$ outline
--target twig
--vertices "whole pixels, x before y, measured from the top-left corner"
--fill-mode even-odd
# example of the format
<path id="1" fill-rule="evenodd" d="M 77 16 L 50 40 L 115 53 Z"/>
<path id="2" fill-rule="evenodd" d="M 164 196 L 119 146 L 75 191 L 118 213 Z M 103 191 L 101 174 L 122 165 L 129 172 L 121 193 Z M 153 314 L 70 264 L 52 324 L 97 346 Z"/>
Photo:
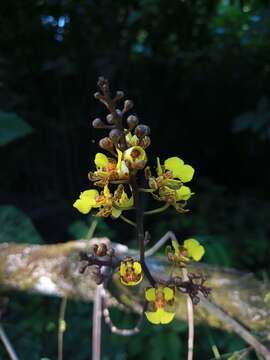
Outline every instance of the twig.
<path id="1" fill-rule="evenodd" d="M 187 299 L 187 305 L 188 325 L 188 354 L 187 358 L 188 360 L 192 360 L 193 358 L 194 338 L 194 319 L 193 304 L 190 296 L 188 294 Z M 188 269 L 184 268 L 182 270 L 183 275 L 183 279 L 184 281 L 188 281 L 189 280 L 187 270 Z"/>
<path id="2" fill-rule="evenodd" d="M 207 299 L 200 295 L 200 301 L 203 306 L 210 312 L 214 313 L 220 320 L 229 325 L 236 334 L 237 334 L 257 352 L 265 358 L 265 360 L 270 360 L 270 351 L 263 344 L 259 342 L 255 336 L 251 334 L 248 330 L 219 307 Z"/>
<path id="3" fill-rule="evenodd" d="M 19 360 L 19 359 L 13 347 L 8 338 L 2 325 L 0 323 L 0 337 L 3 344 L 7 352 L 8 353 L 11 360 Z"/>
<path id="4" fill-rule="evenodd" d="M 134 327 L 130 329 L 121 329 L 115 326 L 110 316 L 110 313 L 108 305 L 106 300 L 107 296 L 104 287 L 102 289 L 103 311 L 103 313 L 105 322 L 109 327 L 112 333 L 117 334 L 123 336 L 131 336 L 136 334 L 140 332 L 140 328 L 142 324 L 143 320 L 143 315 L 146 308 L 146 301 L 144 304 L 142 312 L 138 321 L 135 327 Z"/>
<path id="5" fill-rule="evenodd" d="M 63 335 L 66 329 L 65 314 L 67 303 L 67 299 L 65 296 L 61 301 L 59 314 L 58 331 L 58 360 L 63 360 Z"/>
<path id="6" fill-rule="evenodd" d="M 156 253 L 168 240 L 172 240 L 176 238 L 174 233 L 172 231 L 168 231 L 164 236 L 157 241 L 155 245 L 145 252 L 145 257 L 149 257 Z"/>
<path id="7" fill-rule="evenodd" d="M 95 292 L 94 304 L 93 309 L 93 317 L 92 344 L 92 360 L 100 360 L 101 358 L 101 339 L 102 317 L 102 293 L 103 285 L 101 284 L 97 286 Z"/>

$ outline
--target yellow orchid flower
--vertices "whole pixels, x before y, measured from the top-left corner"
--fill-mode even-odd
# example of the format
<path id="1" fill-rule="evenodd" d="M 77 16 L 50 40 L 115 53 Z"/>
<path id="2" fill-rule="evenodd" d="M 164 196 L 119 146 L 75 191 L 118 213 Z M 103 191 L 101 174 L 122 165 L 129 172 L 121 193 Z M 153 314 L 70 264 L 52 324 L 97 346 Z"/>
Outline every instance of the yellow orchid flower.
<path id="1" fill-rule="evenodd" d="M 156 288 L 150 288 L 145 291 L 145 298 L 149 303 L 150 307 L 152 307 L 154 311 L 146 311 L 145 314 L 149 322 L 156 324 L 167 324 L 173 320 L 175 313 L 166 311 L 164 307 L 171 307 L 174 300 L 174 292 L 172 288 L 160 286 Z"/>
<path id="2" fill-rule="evenodd" d="M 91 181 L 95 181 L 95 185 L 102 187 L 110 182 L 110 181 L 127 180 L 129 176 L 129 170 L 125 163 L 122 159 L 122 152 L 119 150 L 117 150 L 118 154 L 118 159 L 111 158 L 102 153 L 97 153 L 94 160 L 97 170 L 94 172 L 89 172 L 88 176 Z"/>
<path id="3" fill-rule="evenodd" d="M 194 173 L 194 169 L 189 165 L 185 165 L 183 161 L 177 157 L 173 157 L 166 159 L 164 165 L 161 165 L 159 157 L 157 160 L 157 168 L 156 166 L 157 177 L 152 176 L 149 168 L 146 169 L 146 177 L 149 181 L 149 186 L 154 190 L 156 190 L 166 186 L 173 190 L 179 190 L 183 183 L 190 181 L 192 178 Z"/>
<path id="4" fill-rule="evenodd" d="M 143 277 L 143 275 L 142 268 L 140 262 L 136 261 L 135 262 L 132 258 L 128 258 L 126 259 L 120 263 L 119 276 L 121 283 L 127 286 L 133 286 L 138 284 L 142 281 Z"/>
<path id="5" fill-rule="evenodd" d="M 73 206 L 78 209 L 81 213 L 86 214 L 90 212 L 94 208 L 100 208 L 99 212 L 95 215 L 106 217 L 111 216 L 114 218 L 118 218 L 121 214 L 123 210 L 127 210 L 133 206 L 133 197 L 128 198 L 127 194 L 125 193 L 123 185 L 120 184 L 115 191 L 113 195 L 110 191 L 108 185 L 105 185 L 103 191 L 100 193 L 94 189 L 88 190 L 81 193 L 79 199 L 74 202 Z"/>
<path id="6" fill-rule="evenodd" d="M 147 160 L 147 158 L 145 150 L 140 146 L 134 146 L 124 151 L 123 155 L 123 159 L 124 159 L 129 169 L 142 169 L 145 167 Z"/>
<path id="7" fill-rule="evenodd" d="M 169 260 L 176 264 L 183 266 L 192 259 L 196 261 L 200 261 L 203 256 L 205 252 L 205 250 L 203 246 L 197 240 L 193 239 L 186 239 L 183 244 L 184 245 L 179 245 L 179 244 L 176 240 L 172 240 L 172 245 L 174 252 L 173 254 L 172 249 L 169 245 L 166 250 L 168 257 Z"/>

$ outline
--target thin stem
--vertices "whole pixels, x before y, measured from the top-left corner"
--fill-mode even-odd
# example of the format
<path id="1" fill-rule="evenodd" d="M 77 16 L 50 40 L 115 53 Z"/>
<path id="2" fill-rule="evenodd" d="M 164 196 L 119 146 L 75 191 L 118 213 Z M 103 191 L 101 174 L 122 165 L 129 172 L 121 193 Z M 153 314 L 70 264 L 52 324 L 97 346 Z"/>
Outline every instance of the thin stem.
<path id="1" fill-rule="evenodd" d="M 168 231 L 163 237 L 158 240 L 154 246 L 145 252 L 145 257 L 149 257 L 156 253 L 168 240 L 172 240 L 176 238 L 174 233 L 172 231 Z"/>
<path id="2" fill-rule="evenodd" d="M 8 338 L 4 329 L 0 323 L 0 338 L 7 352 L 8 353 L 11 360 L 19 360 L 19 359 L 13 347 Z"/>
<path id="3" fill-rule="evenodd" d="M 95 292 L 94 304 L 93 309 L 93 320 L 92 341 L 92 359 L 95 360 L 100 360 L 101 358 L 101 342 L 102 320 L 102 295 L 103 285 L 101 284 L 102 285 L 97 285 Z"/>
<path id="4" fill-rule="evenodd" d="M 122 215 L 120 215 L 120 218 L 127 223 L 132 226 L 136 228 L 136 226 L 137 228 L 136 223 Z"/>
<path id="5" fill-rule="evenodd" d="M 58 329 L 58 360 L 63 360 L 63 335 L 66 329 L 65 314 L 67 303 L 67 299 L 65 296 L 61 301 L 59 314 Z"/>
<path id="6" fill-rule="evenodd" d="M 140 260 L 142 268 L 146 277 L 150 283 L 152 287 L 155 287 L 155 283 L 156 283 L 149 270 L 145 262 L 145 239 L 144 230 L 143 215 L 144 215 L 142 207 L 141 199 L 141 195 L 142 195 L 139 191 L 137 183 L 136 176 L 134 175 L 130 177 L 131 186 L 134 198 L 134 200 L 136 211 L 136 217 L 137 239 L 139 244 Z"/>
<path id="7" fill-rule="evenodd" d="M 144 212 L 144 215 L 151 215 L 159 213 L 164 211 L 170 206 L 167 202 L 165 205 L 159 208 L 152 210 Z"/>
<path id="8" fill-rule="evenodd" d="M 154 192 L 156 190 L 152 189 L 139 188 L 138 190 L 141 192 L 150 193 Z"/>
<path id="9" fill-rule="evenodd" d="M 103 309 L 103 313 L 105 322 L 109 327 L 112 333 L 124 336 L 131 336 L 136 334 L 139 333 L 141 325 L 142 325 L 144 312 L 146 309 L 147 304 L 146 302 L 144 303 L 142 312 L 137 323 L 133 328 L 129 329 L 121 329 L 115 326 L 110 316 L 110 313 L 108 305 L 106 299 L 107 299 L 107 295 L 105 290 L 103 286 L 102 291 Z"/>
<path id="10" fill-rule="evenodd" d="M 86 237 L 86 239 L 91 239 L 93 236 L 95 232 L 96 228 L 98 224 L 98 220 L 94 219 L 91 224 L 87 234 Z"/>
<path id="11" fill-rule="evenodd" d="M 187 297 L 187 305 L 188 325 L 188 354 L 187 358 L 188 360 L 192 360 L 193 358 L 194 338 L 194 319 L 193 304 L 191 299 L 189 295 Z M 188 269 L 184 268 L 182 270 L 183 275 L 183 279 L 184 281 L 188 281 L 189 280 L 187 270 Z"/>

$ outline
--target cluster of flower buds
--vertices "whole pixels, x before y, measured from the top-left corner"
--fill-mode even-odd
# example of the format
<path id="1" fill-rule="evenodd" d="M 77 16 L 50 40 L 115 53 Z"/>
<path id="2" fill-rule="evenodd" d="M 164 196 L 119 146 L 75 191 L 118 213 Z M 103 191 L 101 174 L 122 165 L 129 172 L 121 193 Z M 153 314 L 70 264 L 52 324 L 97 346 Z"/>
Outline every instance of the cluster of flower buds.
<path id="1" fill-rule="evenodd" d="M 187 212 L 185 208 L 187 201 L 193 194 L 190 188 L 184 184 L 192 180 L 194 173 L 193 167 L 184 163 L 180 157 L 171 157 L 161 163 L 158 156 L 154 173 L 147 164 L 147 157 L 146 150 L 150 144 L 150 128 L 146 125 L 140 124 L 137 116 L 130 113 L 134 105 L 131 100 L 124 100 L 124 93 L 118 90 L 113 98 L 111 95 L 108 81 L 101 77 L 98 82 L 99 91 L 94 96 L 105 105 L 109 112 L 104 120 L 97 118 L 91 123 L 95 129 L 108 129 L 108 134 L 99 141 L 99 146 L 105 152 L 98 152 L 94 157 L 95 170 L 88 173 L 89 181 L 97 188 L 85 189 L 72 205 L 85 215 L 94 209 L 96 216 L 120 218 L 137 228 L 137 236 L 140 243 L 140 260 L 129 257 L 118 259 L 112 250 L 103 243 L 94 245 L 90 254 L 81 254 L 81 272 L 83 273 L 88 266 L 94 266 L 94 273 L 97 283 L 101 283 L 117 271 L 120 283 L 126 286 L 136 286 L 146 278 L 152 286 L 145 289 L 145 299 L 147 306 L 146 317 L 152 324 L 167 324 L 174 318 L 174 301 L 176 292 L 188 293 L 195 304 L 199 299 L 198 294 L 208 295 L 210 290 L 204 286 L 205 279 L 200 275 L 188 274 L 188 280 L 183 281 L 179 276 L 162 281 L 155 280 L 144 261 L 144 249 L 146 242 L 142 224 L 143 212 L 139 204 L 139 192 L 151 194 L 155 200 L 166 203 L 161 207 L 148 212 L 149 213 L 160 212 L 172 206 L 180 213 Z M 195 239 L 187 239 L 181 245 L 174 239 L 171 246 L 167 246 L 166 251 L 169 262 L 175 267 L 186 268 L 190 261 L 199 261 L 205 253 L 204 247 Z M 136 210 L 136 222 L 124 217 L 122 212 Z M 137 176 L 140 172 L 149 187 L 143 188 L 138 185 Z M 120 100 L 124 102 L 122 107 L 117 106 Z"/>

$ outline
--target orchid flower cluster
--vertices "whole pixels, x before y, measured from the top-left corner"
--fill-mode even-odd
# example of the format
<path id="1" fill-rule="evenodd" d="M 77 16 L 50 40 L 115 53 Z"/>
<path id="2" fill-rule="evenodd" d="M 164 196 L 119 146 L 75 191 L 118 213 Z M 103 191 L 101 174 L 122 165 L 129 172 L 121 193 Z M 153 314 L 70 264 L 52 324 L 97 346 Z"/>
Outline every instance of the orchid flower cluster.
<path id="1" fill-rule="evenodd" d="M 89 173 L 88 177 L 93 186 L 83 191 L 73 205 L 78 210 L 85 215 L 92 211 L 96 216 L 116 219 L 120 218 L 136 228 L 139 250 L 139 258 L 126 257 L 120 258 L 103 243 L 95 245 L 90 254 L 82 254 L 81 259 L 83 263 L 81 270 L 82 274 L 87 266 L 95 265 L 96 273 L 96 282 L 99 284 L 105 281 L 107 274 L 103 271 L 104 267 L 110 267 L 112 273 L 117 273 L 120 283 L 126 286 L 137 286 L 144 279 L 148 281 L 150 286 L 144 289 L 146 307 L 145 316 L 152 324 L 166 324 L 172 321 L 175 315 L 174 304 L 177 291 L 188 294 L 195 304 L 199 300 L 198 294 L 208 295 L 211 290 L 203 285 L 205 278 L 201 275 L 188 274 L 187 279 L 171 276 L 166 279 L 156 279 L 149 270 L 145 260 L 146 235 L 144 231 L 143 219 L 145 214 L 156 214 L 172 207 L 179 213 L 187 212 L 186 206 L 189 199 L 194 194 L 186 184 L 192 180 L 194 173 L 194 169 L 177 156 L 171 157 L 163 161 L 157 158 L 155 170 L 150 169 L 146 150 L 150 145 L 150 127 L 139 123 L 138 117 L 130 113 L 134 103 L 130 100 L 125 100 L 122 109 L 117 108 L 117 103 L 125 97 L 123 91 L 117 91 L 115 97 L 111 96 L 108 80 L 100 77 L 98 83 L 99 91 L 93 96 L 105 105 L 109 112 L 105 121 L 98 118 L 93 121 L 93 128 L 107 129 L 110 133 L 99 141 L 99 147 L 104 151 L 96 153 L 94 161 L 95 170 Z M 190 261 L 200 261 L 205 251 L 203 246 L 195 239 L 187 239 L 180 245 L 175 238 L 171 245 L 166 247 L 166 255 L 172 266 L 185 268 Z M 143 211 L 142 196 L 146 194 L 152 196 L 156 201 L 161 202 L 162 206 L 150 211 Z M 135 212 L 135 222 L 122 214 Z"/>

